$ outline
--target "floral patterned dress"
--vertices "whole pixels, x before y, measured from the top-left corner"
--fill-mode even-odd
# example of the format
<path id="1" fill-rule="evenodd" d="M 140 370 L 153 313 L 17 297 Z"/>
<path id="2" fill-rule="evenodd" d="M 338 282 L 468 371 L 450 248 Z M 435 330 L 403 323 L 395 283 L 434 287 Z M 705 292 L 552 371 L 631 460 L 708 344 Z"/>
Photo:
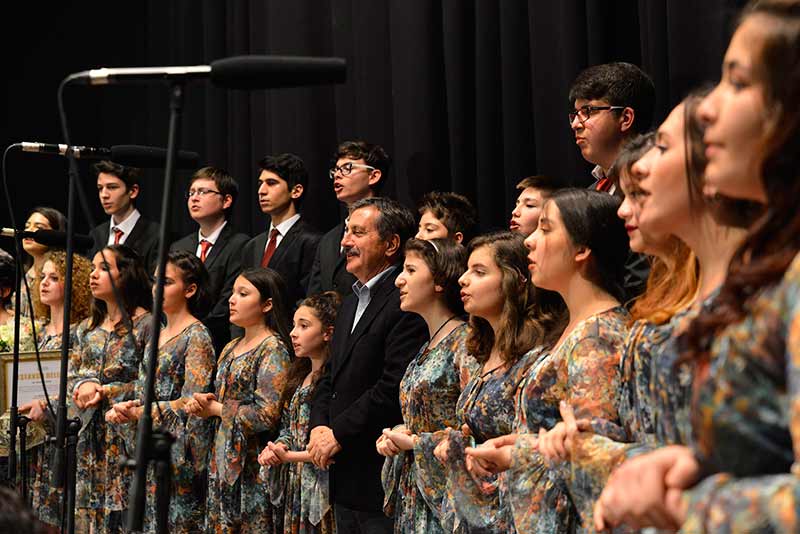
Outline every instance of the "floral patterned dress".
<path id="1" fill-rule="evenodd" d="M 53 464 L 52 457 L 56 450 L 49 439 L 55 432 L 55 421 L 48 410 L 46 414 L 46 418 L 42 423 L 48 433 L 48 441 L 29 450 L 28 454 L 31 507 L 38 519 L 51 525 L 60 525 L 60 506 L 62 491 L 52 486 L 52 470 Z M 45 325 L 39 325 L 36 330 L 39 335 L 39 351 L 61 350 L 62 334 L 45 334 Z M 48 391 L 53 408 L 57 410 L 57 391 Z M 75 326 L 70 329 L 70 345 L 74 345 Z M 67 400 L 68 409 L 71 413 L 74 409 L 70 396 Z"/>
<path id="2" fill-rule="evenodd" d="M 116 432 L 109 432 L 104 415 L 113 403 L 131 397 L 138 375 L 144 348 L 150 338 L 152 317 L 148 312 L 132 319 L 132 332 L 121 323 L 111 332 L 99 327 L 89 328 L 89 319 L 82 321 L 77 327 L 74 344 L 70 353 L 68 391 L 73 392 L 78 385 L 88 380 L 95 381 L 103 385 L 105 395 L 100 405 L 77 412 L 83 422 L 77 445 L 76 532 L 101 532 L 107 534 L 122 532 L 127 508 L 127 494 L 130 483 L 131 469 L 120 464 L 120 459 L 132 455 L 132 444 L 127 442 Z"/>
<path id="3" fill-rule="evenodd" d="M 319 469 L 310 462 L 298 462 L 269 467 L 262 467 L 262 477 L 268 485 L 268 492 L 276 514 L 274 525 L 283 525 L 283 532 L 289 534 L 335 534 L 334 516 L 329 495 L 329 471 Z M 284 444 L 291 451 L 305 451 L 308 442 L 310 417 L 315 384 L 297 387 L 281 418 L 281 427 L 279 435 L 275 442 Z"/>
<path id="4" fill-rule="evenodd" d="M 207 480 L 207 465 L 208 453 L 211 443 L 211 422 L 188 415 L 183 409 L 184 404 L 196 393 L 212 391 L 215 360 L 213 344 L 208 329 L 198 320 L 160 346 L 156 372 L 155 397 L 159 407 L 153 409 L 153 425 L 170 433 L 175 439 L 171 449 L 171 461 L 172 467 L 169 518 L 170 533 L 191 533 L 201 531 L 205 517 L 205 488 Z M 152 463 L 149 470 L 144 525 L 144 533 L 156 533 L 155 474 Z M 143 399 L 146 371 L 143 363 L 133 398 Z M 120 426 L 120 431 L 126 432 L 130 443 L 135 443 L 136 423 Z M 145 350 L 145 358 L 149 350 L 149 345 Z"/>
<path id="5" fill-rule="evenodd" d="M 699 362 L 694 379 L 691 421 L 694 435 L 691 444 L 705 474 L 712 473 L 689 492 L 689 512 L 681 532 L 692 533 L 797 533 L 800 529 L 800 255 L 798 255 L 779 283 L 763 288 L 747 305 L 745 318 L 721 331 L 713 341 L 707 362 Z"/>
<path id="6" fill-rule="evenodd" d="M 479 370 L 473 374 L 460 395 L 456 407 L 456 430 L 450 429 L 429 434 L 420 434 L 417 446 L 423 453 L 415 455 L 415 461 L 427 458 L 427 462 L 420 461 L 417 471 L 433 472 L 432 462 L 439 462 L 433 455 L 433 448 L 445 437 L 449 438 L 448 453 L 446 465 L 447 487 L 447 499 L 441 506 L 441 524 L 446 532 L 480 533 L 504 533 L 515 532 L 510 511 L 507 504 L 503 475 L 486 478 L 477 478 L 467 471 L 464 451 L 467 446 L 473 446 L 492 438 L 511 433 L 514 421 L 514 395 L 529 368 L 540 352 L 540 348 L 534 348 L 517 359 L 508 369 L 496 368 L 484 373 Z M 469 428 L 469 436 L 465 436 L 459 429 L 465 423 Z"/>
<path id="7" fill-rule="evenodd" d="M 456 412 L 456 405 L 463 386 L 479 371 L 479 363 L 466 352 L 466 340 L 469 328 L 466 323 L 456 327 L 434 347 L 429 349 L 426 343 L 409 365 L 400 384 L 400 402 L 405 426 L 414 434 L 421 435 L 445 428 L 458 428 L 461 424 Z M 429 534 L 444 533 L 441 520 L 442 504 L 446 496 L 447 477 L 443 465 L 425 456 L 431 452 L 418 443 L 414 449 L 386 459 L 382 474 L 382 480 L 385 496 L 384 511 L 389 515 L 395 515 L 395 533 L 410 533 L 423 532 Z"/>
<path id="8" fill-rule="evenodd" d="M 279 525 L 273 526 L 273 513 L 264 485 L 259 483 L 259 467 L 257 457 L 264 444 L 276 436 L 280 419 L 280 398 L 290 362 L 290 354 L 282 342 L 274 335 L 265 338 L 256 348 L 238 355 L 233 352 L 242 338 L 233 339 L 224 349 L 219 359 L 215 383 L 216 398 L 223 405 L 221 418 L 214 420 L 214 440 L 210 451 L 206 530 L 213 533 L 268 533 L 281 531 Z"/>
<path id="9" fill-rule="evenodd" d="M 616 307 L 588 318 L 577 325 L 551 353 L 541 354 L 531 369 L 517 396 L 517 416 L 513 431 L 520 434 L 512 451 L 511 467 L 506 473 L 510 506 L 518 532 L 536 532 L 553 534 L 583 530 L 581 518 L 592 515 L 587 503 L 580 499 L 582 479 L 573 477 L 570 463 L 566 462 L 549 466 L 535 449 L 534 444 L 540 428 L 550 429 L 560 420 L 559 401 L 564 400 L 572 406 L 576 417 L 590 419 L 598 433 L 617 437 L 621 436 L 618 409 L 620 402 L 619 386 L 620 380 L 619 362 L 628 330 L 629 315 L 623 307 Z"/>

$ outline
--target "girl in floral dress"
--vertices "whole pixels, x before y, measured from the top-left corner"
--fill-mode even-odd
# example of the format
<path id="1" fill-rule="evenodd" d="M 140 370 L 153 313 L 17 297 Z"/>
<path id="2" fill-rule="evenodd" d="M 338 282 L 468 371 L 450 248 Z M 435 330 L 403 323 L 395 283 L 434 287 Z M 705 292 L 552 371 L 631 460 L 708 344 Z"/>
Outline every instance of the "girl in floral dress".
<path id="1" fill-rule="evenodd" d="M 400 384 L 400 399 L 404 422 L 393 429 L 386 429 L 376 442 L 378 452 L 387 457 L 382 474 L 385 497 L 384 511 L 395 517 L 395 533 L 422 532 L 432 534 L 443 533 L 441 507 L 446 494 L 446 472 L 438 462 L 425 461 L 423 448 L 418 446 L 419 434 L 460 426 L 456 413 L 456 404 L 462 388 L 477 369 L 477 362 L 467 353 L 466 344 L 468 326 L 463 319 L 464 312 L 458 280 L 466 268 L 466 249 L 451 239 L 410 239 L 405 246 L 404 270 L 394 282 L 400 289 L 400 306 L 402 310 L 418 313 L 425 319 L 431 336 L 408 367 Z"/>
<path id="2" fill-rule="evenodd" d="M 337 311 L 341 301 L 337 292 L 326 292 L 304 299 L 294 314 L 294 326 L 290 334 L 296 358 L 289 372 L 286 386 L 281 399 L 282 411 L 280 432 L 276 440 L 268 443 L 257 459 L 262 466 L 262 477 L 268 485 L 268 491 L 277 516 L 274 525 L 283 525 L 283 532 L 291 534 L 331 534 L 335 532 L 334 515 L 329 499 L 328 472 L 315 467 L 306 448 L 308 440 L 311 404 L 317 381 L 329 354 L 329 343 L 333 332 Z"/>
<path id="3" fill-rule="evenodd" d="M 214 393 L 195 393 L 185 407 L 187 412 L 203 419 L 213 418 L 213 441 L 210 449 L 206 525 L 206 532 L 236 534 L 282 532 L 280 524 L 273 526 L 273 511 L 263 484 L 259 480 L 259 465 L 257 459 L 263 443 L 276 437 L 280 420 L 280 401 L 292 357 L 284 308 L 285 284 L 279 274 L 270 269 L 248 269 L 236 278 L 232 295 L 229 300 L 231 322 L 244 329 L 244 335 L 229 342 L 218 359 Z"/>
<path id="4" fill-rule="evenodd" d="M 208 393 L 212 388 L 215 358 L 210 333 L 197 317 L 203 317 L 210 303 L 207 287 L 209 283 L 206 269 L 196 255 L 183 251 L 169 252 L 166 266 L 163 305 L 166 324 L 160 331 L 154 401 L 158 404 L 153 409 L 153 427 L 169 432 L 175 439 L 171 448 L 171 465 L 172 469 L 168 521 L 170 532 L 187 534 L 201 530 L 203 525 L 208 452 L 210 445 L 210 428 L 206 421 L 189 416 L 183 407 L 197 393 Z M 137 422 L 141 415 L 147 366 L 142 364 L 132 399 L 115 404 L 106 414 L 106 420 L 130 443 L 135 443 Z M 151 466 L 148 475 L 147 495 L 144 522 L 144 532 L 153 533 L 157 530 L 155 500 L 156 487 L 154 471 Z"/>

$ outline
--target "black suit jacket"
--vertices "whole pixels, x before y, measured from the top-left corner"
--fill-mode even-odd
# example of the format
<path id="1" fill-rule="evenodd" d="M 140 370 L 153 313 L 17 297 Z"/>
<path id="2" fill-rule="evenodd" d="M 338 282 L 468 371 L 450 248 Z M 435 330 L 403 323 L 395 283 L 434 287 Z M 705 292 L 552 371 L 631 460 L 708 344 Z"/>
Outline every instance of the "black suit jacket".
<path id="1" fill-rule="evenodd" d="M 152 275 L 156 265 L 157 259 L 157 251 L 160 232 L 160 228 L 159 224 L 148 220 L 142 215 L 134 226 L 131 232 L 127 237 L 124 244 L 135 250 L 142 258 L 148 274 Z M 91 260 L 96 253 L 107 245 L 110 231 L 110 223 L 108 220 L 91 230 L 90 234 L 94 241 L 94 245 L 88 256 Z"/>
<path id="2" fill-rule="evenodd" d="M 287 309 L 290 313 L 296 306 L 299 301 L 307 296 L 308 280 L 321 235 L 301 218 L 295 223 L 281 240 L 270 260 L 268 267 L 275 270 L 283 277 L 287 287 Z M 264 232 L 251 239 L 244 247 L 242 251 L 242 268 L 259 267 L 263 254 L 268 242 L 268 232 Z"/>
<path id="3" fill-rule="evenodd" d="M 323 424 L 331 428 L 342 449 L 334 458 L 335 464 L 331 466 L 331 492 L 334 502 L 355 510 L 381 512 L 383 503 L 383 493 L 380 477 L 384 459 L 375 451 L 375 441 L 384 429 L 402 422 L 399 401 L 399 385 L 408 364 L 428 338 L 426 323 L 417 315 L 400 311 L 399 293 L 394 283 L 400 271 L 396 267 L 373 288 L 371 301 L 351 334 L 358 300 L 353 293 L 345 299 L 339 311 L 331 344 L 331 355 L 316 389 L 312 407 L 310 429 Z"/>
<path id="4" fill-rule="evenodd" d="M 234 333 L 229 322 L 229 313 L 228 300 L 231 294 L 234 281 L 241 271 L 241 249 L 250 238 L 245 234 L 237 232 L 229 221 L 222 230 L 216 242 L 206 257 L 205 266 L 208 271 L 211 284 L 210 290 L 212 301 L 212 308 L 206 317 L 202 319 L 204 324 L 208 327 L 211 334 L 215 349 L 218 355 L 226 343 L 231 340 Z M 198 232 L 193 232 L 172 244 L 169 250 L 182 250 L 195 254 L 198 246 Z"/>
<path id="5" fill-rule="evenodd" d="M 309 295 L 327 291 L 336 291 L 344 298 L 352 293 L 352 286 L 356 279 L 352 274 L 347 271 L 345 257 L 340 252 L 340 245 L 344 231 L 344 221 L 328 232 L 321 238 L 314 261 L 309 279 L 308 290 Z"/>

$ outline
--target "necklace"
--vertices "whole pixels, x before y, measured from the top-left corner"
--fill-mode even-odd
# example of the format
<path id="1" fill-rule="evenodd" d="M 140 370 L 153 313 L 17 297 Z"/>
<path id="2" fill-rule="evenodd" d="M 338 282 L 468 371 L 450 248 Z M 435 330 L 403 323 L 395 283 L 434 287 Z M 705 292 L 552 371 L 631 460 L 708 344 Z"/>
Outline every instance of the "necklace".
<path id="1" fill-rule="evenodd" d="M 436 330 L 430 338 L 428 343 L 430 346 L 430 344 L 434 339 L 439 332 L 444 328 L 444 326 L 452 320 L 458 317 L 456 316 L 458 315 L 453 315 L 444 321 Z"/>

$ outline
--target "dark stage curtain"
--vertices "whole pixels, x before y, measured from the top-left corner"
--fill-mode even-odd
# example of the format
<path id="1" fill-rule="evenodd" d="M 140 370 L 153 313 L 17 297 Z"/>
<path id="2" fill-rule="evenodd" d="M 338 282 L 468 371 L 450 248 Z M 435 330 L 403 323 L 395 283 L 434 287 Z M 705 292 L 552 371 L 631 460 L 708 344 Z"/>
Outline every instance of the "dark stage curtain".
<path id="1" fill-rule="evenodd" d="M 411 207 L 424 192 L 435 189 L 462 192 L 477 204 L 483 230 L 505 226 L 515 196 L 514 185 L 521 177 L 542 172 L 574 185 L 587 184 L 589 167 L 580 157 L 567 122 L 567 91 L 574 76 L 587 65 L 620 60 L 640 64 L 657 84 L 657 121 L 691 88 L 716 78 L 739 0 L 536 0 L 333 0 L 229 0 L 149 0 L 145 2 L 68 2 L 6 6 L 4 52 L 10 63 L 6 73 L 6 117 L 1 127 L 4 145 L 23 140 L 60 141 L 55 95 L 58 82 L 68 73 L 95 67 L 198 64 L 237 54 L 339 55 L 348 59 L 348 82 L 338 86 L 248 92 L 219 90 L 204 82 L 187 86 L 182 148 L 199 151 L 203 163 L 227 168 L 239 181 L 241 189 L 233 224 L 252 235 L 265 230 L 265 220 L 256 203 L 257 161 L 266 154 L 288 151 L 301 155 L 310 169 L 311 181 L 304 210 L 306 217 L 322 231 L 332 226 L 341 214 L 326 173 L 337 141 L 360 137 L 384 145 L 395 160 L 385 191 Z M 166 145 L 167 87 L 153 85 L 70 89 L 66 99 L 75 144 L 106 146 L 117 144 Z M 65 207 L 65 162 L 40 156 L 14 154 L 8 163 L 16 216 L 21 218 L 36 204 Z M 138 206 L 146 215 L 158 220 L 162 195 L 161 171 L 149 170 Z M 170 229 L 177 236 L 194 229 L 183 200 L 188 172 L 178 178 Z M 97 219 L 105 218 L 97 202 L 90 168 L 83 164 L 83 180 Z M 0 220 L 5 226 L 9 220 L 3 205 Z"/>

